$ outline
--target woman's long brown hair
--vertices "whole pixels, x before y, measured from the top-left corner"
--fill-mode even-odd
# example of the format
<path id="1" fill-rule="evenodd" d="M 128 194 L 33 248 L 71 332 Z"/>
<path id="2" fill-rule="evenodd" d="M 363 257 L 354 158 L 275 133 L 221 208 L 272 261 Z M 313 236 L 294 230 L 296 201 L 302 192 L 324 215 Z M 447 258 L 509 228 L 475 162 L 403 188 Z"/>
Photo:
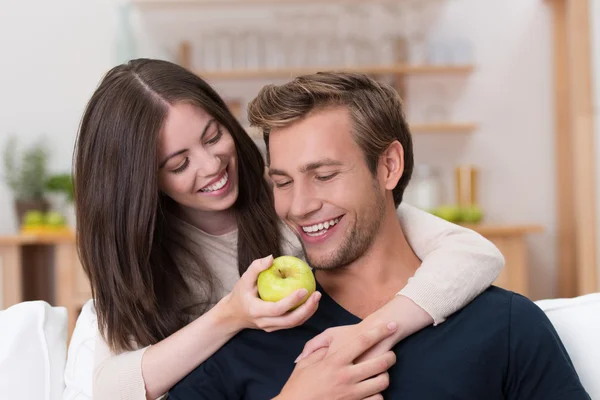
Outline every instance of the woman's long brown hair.
<path id="1" fill-rule="evenodd" d="M 241 275 L 255 258 L 280 254 L 279 221 L 275 212 L 271 190 L 264 178 L 264 161 L 258 148 L 228 109 L 221 97 L 202 79 L 181 67 L 167 61 L 140 59 L 116 67 L 108 72 L 91 98 L 84 113 L 78 134 L 74 158 L 74 179 L 78 250 L 82 265 L 90 281 L 100 329 L 111 349 L 119 352 L 156 343 L 183 327 L 190 319 L 192 306 L 206 308 L 213 297 L 213 274 L 171 214 L 178 205 L 160 192 L 158 185 L 158 138 L 170 105 L 185 102 L 201 107 L 219 121 L 231 134 L 235 142 L 238 160 L 239 194 L 234 206 L 238 228 L 238 268 Z M 192 290 L 186 283 L 190 278 L 206 290 L 200 298 L 193 298 Z"/>

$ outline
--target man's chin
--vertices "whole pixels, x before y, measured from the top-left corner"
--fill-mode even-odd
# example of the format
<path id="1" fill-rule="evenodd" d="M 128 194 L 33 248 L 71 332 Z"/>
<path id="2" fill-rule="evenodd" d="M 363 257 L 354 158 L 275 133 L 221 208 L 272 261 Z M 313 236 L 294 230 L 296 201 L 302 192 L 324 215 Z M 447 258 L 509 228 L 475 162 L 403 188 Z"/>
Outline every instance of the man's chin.
<path id="1" fill-rule="evenodd" d="M 318 270 L 330 270 L 334 269 L 338 267 L 335 262 L 335 257 L 332 255 L 322 255 L 310 254 L 310 252 L 306 252 L 306 259 L 308 263 L 313 269 Z"/>

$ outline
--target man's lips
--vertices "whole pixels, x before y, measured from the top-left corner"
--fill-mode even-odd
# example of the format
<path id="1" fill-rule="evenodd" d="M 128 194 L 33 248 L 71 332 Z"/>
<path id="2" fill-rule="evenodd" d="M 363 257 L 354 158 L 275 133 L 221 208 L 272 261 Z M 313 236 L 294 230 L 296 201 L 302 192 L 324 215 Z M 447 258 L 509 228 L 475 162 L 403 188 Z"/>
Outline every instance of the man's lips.
<path id="1" fill-rule="evenodd" d="M 336 225 L 341 219 L 344 215 L 343 214 L 336 217 L 331 218 L 322 220 L 318 222 L 305 223 L 299 226 L 303 232 L 308 233 L 318 232 L 322 230 L 327 229 Z"/>

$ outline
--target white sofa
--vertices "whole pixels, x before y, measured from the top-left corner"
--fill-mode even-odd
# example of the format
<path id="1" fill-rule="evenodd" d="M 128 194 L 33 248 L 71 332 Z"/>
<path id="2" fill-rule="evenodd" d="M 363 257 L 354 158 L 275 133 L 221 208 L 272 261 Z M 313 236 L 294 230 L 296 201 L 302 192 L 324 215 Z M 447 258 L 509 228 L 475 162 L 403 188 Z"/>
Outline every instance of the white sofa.
<path id="1" fill-rule="evenodd" d="M 70 343 L 66 362 L 67 315 L 63 308 L 50 306 L 43 302 L 22 303 L 0 312 L 0 399 L 39 400 L 91 400 L 91 383 L 94 343 L 97 332 L 95 314 L 91 301 L 84 306 Z M 544 300 L 536 302 L 546 313 L 555 326 L 569 353 L 584 385 L 592 399 L 600 399 L 600 292 L 572 299 L 560 299 Z"/>

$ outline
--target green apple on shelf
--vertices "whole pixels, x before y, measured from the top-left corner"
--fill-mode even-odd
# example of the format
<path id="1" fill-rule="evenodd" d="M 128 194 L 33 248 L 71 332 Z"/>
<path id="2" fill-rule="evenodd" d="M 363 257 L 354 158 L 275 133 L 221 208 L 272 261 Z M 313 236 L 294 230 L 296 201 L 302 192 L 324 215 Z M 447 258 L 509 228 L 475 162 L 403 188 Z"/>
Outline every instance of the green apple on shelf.
<path id="1" fill-rule="evenodd" d="M 462 222 L 471 223 L 478 223 L 482 221 L 483 215 L 482 210 L 477 206 L 474 205 L 469 207 L 463 208 L 461 208 L 461 220 Z"/>
<path id="2" fill-rule="evenodd" d="M 45 213 L 38 210 L 32 210 L 25 213 L 21 228 L 21 233 L 33 235 L 45 235 L 49 234 L 53 235 L 62 234 L 68 235 L 71 234 L 71 230 L 67 225 L 65 217 L 60 213 L 56 211 L 52 211 Z"/>
<path id="3" fill-rule="evenodd" d="M 436 208 L 433 212 L 433 214 L 441 218 L 450 222 L 459 222 L 461 217 L 461 211 L 459 207 L 451 205 L 443 205 Z"/>
<path id="4" fill-rule="evenodd" d="M 38 227 L 43 225 L 44 223 L 44 213 L 41 211 L 36 210 L 32 210 L 25 213 L 23 220 L 23 225 L 25 226 L 34 227 Z"/>
<path id="5" fill-rule="evenodd" d="M 447 221 L 455 223 L 479 223 L 483 218 L 483 213 L 479 206 L 474 205 L 467 207 L 460 207 L 456 205 L 442 205 L 433 210 L 429 211 L 433 214 Z"/>

